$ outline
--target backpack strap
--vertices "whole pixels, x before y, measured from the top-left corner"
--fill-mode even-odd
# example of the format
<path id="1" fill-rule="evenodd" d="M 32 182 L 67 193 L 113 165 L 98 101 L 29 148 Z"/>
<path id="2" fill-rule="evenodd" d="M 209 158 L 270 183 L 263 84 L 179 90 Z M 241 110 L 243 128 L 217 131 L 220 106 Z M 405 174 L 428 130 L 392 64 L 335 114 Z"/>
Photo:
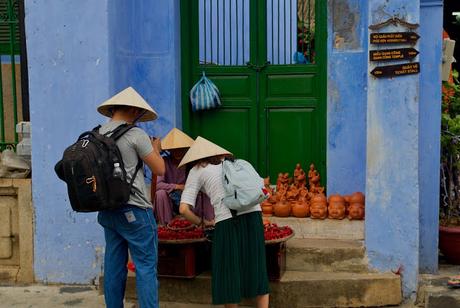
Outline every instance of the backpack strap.
<path id="1" fill-rule="evenodd" d="M 106 133 L 106 135 L 111 133 L 110 138 L 111 138 L 116 141 L 128 131 L 133 128 L 138 126 L 131 124 L 129 124 L 125 123 L 120 125 L 112 131 Z"/>
<path id="2" fill-rule="evenodd" d="M 138 159 L 138 163 L 137 163 L 135 171 L 130 182 L 130 188 L 131 194 L 135 194 L 135 193 L 132 188 L 133 188 L 133 184 L 135 179 L 137 175 L 139 170 L 143 167 L 143 162 L 139 157 Z"/>

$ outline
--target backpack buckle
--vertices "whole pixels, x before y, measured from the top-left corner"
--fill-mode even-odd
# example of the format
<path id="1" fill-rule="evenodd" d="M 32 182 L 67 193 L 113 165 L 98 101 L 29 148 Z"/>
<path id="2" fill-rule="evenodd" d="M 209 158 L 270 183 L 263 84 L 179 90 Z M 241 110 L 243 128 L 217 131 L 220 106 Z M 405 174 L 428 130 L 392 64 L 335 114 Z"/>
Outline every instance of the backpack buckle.
<path id="1" fill-rule="evenodd" d="M 84 139 L 82 143 L 82 147 L 85 148 L 86 148 L 89 143 L 89 140 L 88 139 Z"/>

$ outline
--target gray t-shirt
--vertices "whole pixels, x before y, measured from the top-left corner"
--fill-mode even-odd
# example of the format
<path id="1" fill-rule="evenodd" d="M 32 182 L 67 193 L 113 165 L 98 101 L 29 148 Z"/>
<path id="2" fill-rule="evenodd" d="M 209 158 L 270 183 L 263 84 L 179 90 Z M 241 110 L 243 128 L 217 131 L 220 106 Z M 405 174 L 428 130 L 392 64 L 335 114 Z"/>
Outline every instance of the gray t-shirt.
<path id="1" fill-rule="evenodd" d="M 152 152 L 153 148 L 149 136 L 142 129 L 135 127 L 130 130 L 117 140 L 117 144 L 121 153 L 125 169 L 127 173 L 127 180 L 130 182 L 133 176 L 139 159 L 146 156 Z M 143 167 L 138 172 L 133 183 L 133 191 L 128 202 L 130 205 L 134 205 L 143 208 L 152 208 L 152 204 L 148 198 L 149 195 L 145 183 Z M 98 132 L 102 134 L 112 131 L 122 124 L 127 123 L 123 121 L 111 121 L 102 125 Z"/>

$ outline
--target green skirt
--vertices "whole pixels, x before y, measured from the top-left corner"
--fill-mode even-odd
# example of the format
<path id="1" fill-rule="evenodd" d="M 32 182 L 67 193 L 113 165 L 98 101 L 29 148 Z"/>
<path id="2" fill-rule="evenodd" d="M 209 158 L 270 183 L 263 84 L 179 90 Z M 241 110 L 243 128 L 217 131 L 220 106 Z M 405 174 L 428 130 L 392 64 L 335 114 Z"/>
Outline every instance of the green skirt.
<path id="1" fill-rule="evenodd" d="M 212 239 L 212 301 L 214 305 L 237 303 L 241 302 L 240 250 L 238 221 L 235 219 L 228 219 L 223 221 L 218 222 L 215 226 Z"/>
<path id="2" fill-rule="evenodd" d="M 251 298 L 269 293 L 269 286 L 266 262 L 266 255 L 264 234 L 264 230 L 261 212 L 259 211 L 238 216 L 240 232 L 239 233 L 240 237 L 241 275 L 241 290 L 243 298 Z"/>

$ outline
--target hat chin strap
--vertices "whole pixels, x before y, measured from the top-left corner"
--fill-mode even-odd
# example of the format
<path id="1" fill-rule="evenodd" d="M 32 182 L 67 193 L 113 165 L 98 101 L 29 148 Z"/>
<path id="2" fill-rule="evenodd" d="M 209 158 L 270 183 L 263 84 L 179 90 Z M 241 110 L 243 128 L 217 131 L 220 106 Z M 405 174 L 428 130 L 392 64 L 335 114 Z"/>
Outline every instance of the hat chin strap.
<path id="1" fill-rule="evenodd" d="M 143 112 L 138 116 L 134 119 L 132 123 L 134 124 L 140 120 L 140 118 L 142 118 L 147 112 L 147 110 L 143 110 Z"/>

